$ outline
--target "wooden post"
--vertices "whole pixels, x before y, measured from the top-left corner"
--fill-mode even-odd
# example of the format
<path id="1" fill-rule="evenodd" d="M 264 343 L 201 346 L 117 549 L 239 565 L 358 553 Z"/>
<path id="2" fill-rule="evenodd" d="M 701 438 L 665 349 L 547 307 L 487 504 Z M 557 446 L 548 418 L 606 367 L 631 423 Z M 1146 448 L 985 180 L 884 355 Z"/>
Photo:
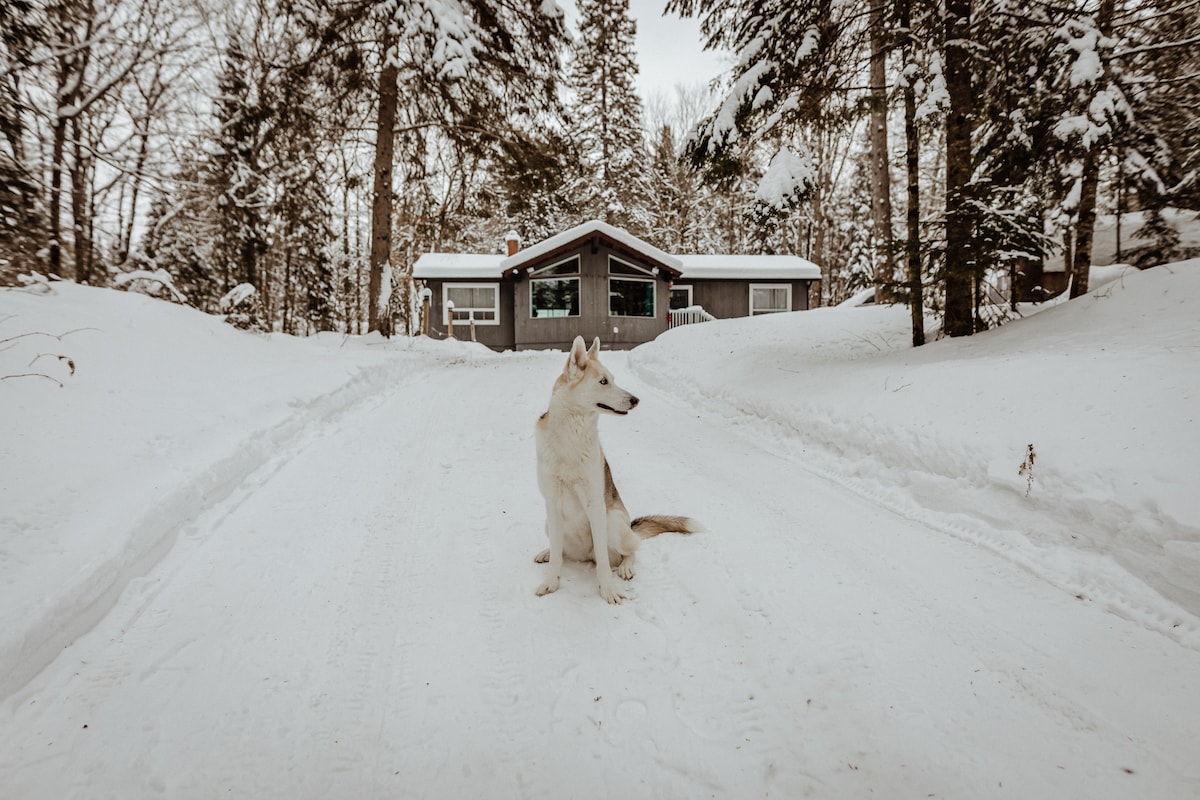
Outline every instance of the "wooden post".
<path id="1" fill-rule="evenodd" d="M 448 323 L 448 338 L 454 338 L 454 305 L 453 301 L 447 300 L 445 305 Z"/>
<path id="2" fill-rule="evenodd" d="M 470 341 L 474 343 L 476 342 L 476 331 L 474 317 L 474 312 L 472 309 L 469 313 Z"/>

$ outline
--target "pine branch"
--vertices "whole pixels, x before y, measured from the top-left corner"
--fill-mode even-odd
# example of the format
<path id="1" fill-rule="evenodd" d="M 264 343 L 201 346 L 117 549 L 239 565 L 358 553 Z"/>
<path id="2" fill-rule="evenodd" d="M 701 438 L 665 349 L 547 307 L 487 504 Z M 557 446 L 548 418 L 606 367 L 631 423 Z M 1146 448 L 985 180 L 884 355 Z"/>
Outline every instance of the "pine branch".
<path id="1" fill-rule="evenodd" d="M 1189 39 L 1173 42 L 1166 42 L 1138 47 L 1112 54 L 1111 58 L 1115 59 L 1119 59 L 1146 52 L 1153 52 L 1191 46 L 1200 43 L 1200 34 Z"/>

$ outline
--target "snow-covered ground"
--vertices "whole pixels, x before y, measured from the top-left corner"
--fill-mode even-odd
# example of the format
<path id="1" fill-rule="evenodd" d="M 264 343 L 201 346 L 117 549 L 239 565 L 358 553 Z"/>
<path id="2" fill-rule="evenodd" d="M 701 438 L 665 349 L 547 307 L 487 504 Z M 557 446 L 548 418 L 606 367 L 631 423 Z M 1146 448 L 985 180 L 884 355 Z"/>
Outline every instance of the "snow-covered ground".
<path id="1" fill-rule="evenodd" d="M 56 283 L 53 295 L 0 291 L 0 377 L 0 395 L 0 797 L 9 798 L 120 797 L 854 797 L 1200 797 L 1200 432 L 1195 411 L 1200 379 L 1200 261 L 1125 276 L 1082 298 L 979 336 L 909 349 L 905 309 L 845 308 L 687 326 L 605 362 L 643 402 L 630 417 L 601 421 L 607 454 L 631 512 L 692 514 L 711 530 L 646 541 L 625 605 L 603 604 L 585 566 L 567 567 L 559 593 L 539 599 L 542 511 L 534 477 L 532 427 L 564 358 L 558 353 L 495 354 L 467 343 L 248 335 L 189 309 L 119 292 Z M 1033 475 L 1017 473 L 1033 444 Z"/>

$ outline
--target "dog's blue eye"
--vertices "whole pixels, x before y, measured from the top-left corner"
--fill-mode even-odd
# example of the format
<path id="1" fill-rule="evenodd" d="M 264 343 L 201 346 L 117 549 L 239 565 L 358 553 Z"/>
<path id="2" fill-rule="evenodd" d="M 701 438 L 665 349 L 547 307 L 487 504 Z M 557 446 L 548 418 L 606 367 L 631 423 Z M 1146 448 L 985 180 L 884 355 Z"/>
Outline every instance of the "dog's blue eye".
<path id="1" fill-rule="evenodd" d="M 609 382 L 607 378 L 604 378 L 600 380 L 600 384 L 603 385 L 608 385 Z"/>

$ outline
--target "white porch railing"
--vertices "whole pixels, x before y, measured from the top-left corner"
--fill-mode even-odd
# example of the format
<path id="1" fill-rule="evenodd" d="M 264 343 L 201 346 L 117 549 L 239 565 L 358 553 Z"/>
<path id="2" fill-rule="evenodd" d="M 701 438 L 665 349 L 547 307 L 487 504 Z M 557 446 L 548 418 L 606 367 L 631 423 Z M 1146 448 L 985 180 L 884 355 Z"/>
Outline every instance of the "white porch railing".
<path id="1" fill-rule="evenodd" d="M 701 306 L 694 305 L 681 309 L 674 309 L 669 312 L 669 329 L 684 325 L 712 321 L 717 318 L 708 312 Z"/>

